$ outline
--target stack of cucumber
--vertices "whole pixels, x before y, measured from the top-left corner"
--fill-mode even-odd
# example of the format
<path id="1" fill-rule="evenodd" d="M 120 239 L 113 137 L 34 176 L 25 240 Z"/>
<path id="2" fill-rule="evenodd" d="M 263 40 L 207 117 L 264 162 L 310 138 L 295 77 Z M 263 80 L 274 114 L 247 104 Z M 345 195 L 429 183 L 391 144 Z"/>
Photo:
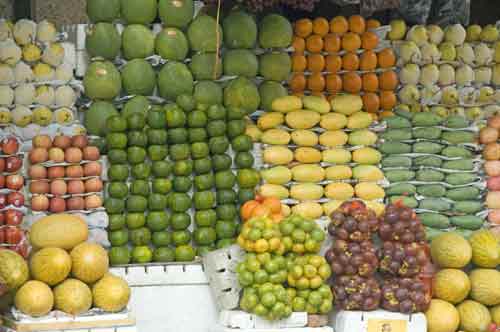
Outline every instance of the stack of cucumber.
<path id="1" fill-rule="evenodd" d="M 482 210 L 482 185 L 478 176 L 479 162 L 479 147 L 476 143 L 477 137 L 477 128 L 463 116 L 451 115 L 444 118 L 432 112 L 414 113 L 395 111 L 397 115 L 386 119 L 387 129 L 381 136 L 382 141 L 378 147 L 384 156 L 382 163 L 385 175 L 390 184 L 385 190 L 390 202 L 401 200 L 408 206 L 416 209 L 422 222 L 427 228 L 427 236 L 431 238 L 442 231 L 453 229 L 466 234 L 483 226 L 484 220 L 478 213 Z"/>

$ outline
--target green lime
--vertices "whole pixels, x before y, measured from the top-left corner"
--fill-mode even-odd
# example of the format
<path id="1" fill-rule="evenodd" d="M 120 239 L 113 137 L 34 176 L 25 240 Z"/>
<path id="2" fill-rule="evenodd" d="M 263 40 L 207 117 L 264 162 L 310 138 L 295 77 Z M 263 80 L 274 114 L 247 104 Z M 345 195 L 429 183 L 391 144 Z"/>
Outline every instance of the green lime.
<path id="1" fill-rule="evenodd" d="M 254 274 L 254 280 L 256 284 L 261 284 L 265 283 L 269 281 L 269 275 L 266 271 L 261 269 L 261 270 L 256 271 Z"/>
<path id="2" fill-rule="evenodd" d="M 218 239 L 227 239 L 232 238 L 236 235 L 237 227 L 237 223 L 233 221 L 225 220 L 218 220 L 215 227 Z"/>
<path id="3" fill-rule="evenodd" d="M 175 250 L 175 253 L 176 261 L 193 261 L 195 257 L 195 250 L 189 245 L 180 245 L 182 246 L 178 246 Z"/>
<path id="4" fill-rule="evenodd" d="M 210 209 L 214 206 L 215 200 L 213 192 L 206 190 L 208 191 L 198 191 L 194 193 L 193 202 L 194 200 L 194 206 L 196 210 L 203 210 Z"/>
<path id="5" fill-rule="evenodd" d="M 173 212 L 184 212 L 188 210 L 191 206 L 192 204 L 190 196 L 185 193 L 172 193 L 170 196 L 170 207 Z"/>
<path id="6" fill-rule="evenodd" d="M 168 134 L 166 130 L 164 129 L 151 129 L 151 128 L 147 130 L 147 139 L 149 144 L 163 145 L 168 143 Z"/>
<path id="7" fill-rule="evenodd" d="M 189 138 L 189 142 L 191 143 L 200 142 L 205 142 L 207 139 L 207 131 L 204 129 L 206 128 L 190 128 L 188 131 Z"/>
<path id="8" fill-rule="evenodd" d="M 131 130 L 141 130 L 145 127 L 146 123 L 146 119 L 143 113 L 133 113 L 127 117 L 127 121 L 128 129 Z"/>
<path id="9" fill-rule="evenodd" d="M 126 119 L 118 115 L 113 115 L 106 120 L 106 127 L 108 132 L 114 133 L 121 132 L 125 132 L 127 129 L 127 123 Z"/>
<path id="10" fill-rule="evenodd" d="M 189 227 L 191 223 L 191 219 L 190 215 L 184 212 L 180 213 L 173 213 L 170 219 L 170 223 L 173 230 L 185 230 Z"/>
<path id="11" fill-rule="evenodd" d="M 142 245 L 144 246 L 137 246 L 133 248 L 132 253 L 132 261 L 135 263 L 148 263 L 152 261 L 152 255 L 153 257 L 152 251 L 148 246 Z"/>
<path id="12" fill-rule="evenodd" d="M 185 245 L 191 242 L 191 232 L 187 230 L 182 230 L 180 231 L 174 231 L 172 235 L 174 245 L 176 246 Z"/>
<path id="13" fill-rule="evenodd" d="M 235 191 L 231 189 L 219 189 L 221 190 L 217 190 L 216 195 L 217 204 L 235 204 L 237 199 L 237 195 Z M 217 182 L 217 174 L 216 176 L 216 184 Z"/>
<path id="14" fill-rule="evenodd" d="M 173 248 L 165 247 L 159 247 L 154 250 L 153 255 L 153 261 L 156 262 L 162 262 L 162 263 L 175 261 L 175 251 Z"/>
<path id="15" fill-rule="evenodd" d="M 187 119 L 188 127 L 193 128 L 202 128 L 206 126 L 207 122 L 207 116 L 205 112 L 200 110 L 197 110 L 190 112 L 187 117 Z"/>
<path id="16" fill-rule="evenodd" d="M 149 229 L 154 232 L 162 231 L 166 229 L 168 226 L 170 222 L 170 214 L 164 211 L 150 211 L 147 216 L 146 219 L 146 224 Z"/>
<path id="17" fill-rule="evenodd" d="M 176 97 L 176 104 L 184 110 L 184 111 L 189 112 L 195 109 L 196 105 L 196 101 L 195 101 L 194 97 L 186 94 L 182 94 Z"/>
<path id="18" fill-rule="evenodd" d="M 181 160 L 175 162 L 173 172 L 175 176 L 186 176 L 191 175 L 191 174 L 193 170 L 193 162 L 190 160 Z"/>
<path id="19" fill-rule="evenodd" d="M 166 145 L 150 145 L 147 149 L 147 153 L 150 160 L 153 161 L 161 161 L 165 159 L 167 157 L 168 153 L 168 146 Z"/>
<path id="20" fill-rule="evenodd" d="M 227 110 L 227 119 L 230 120 L 235 120 L 244 119 L 245 115 L 246 117 L 246 112 L 244 109 L 236 107 L 229 107 Z"/>
<path id="21" fill-rule="evenodd" d="M 231 143 L 232 149 L 237 152 L 243 152 L 252 150 L 253 142 L 250 136 L 246 135 L 240 135 L 233 138 L 233 139 Z"/>
<path id="22" fill-rule="evenodd" d="M 125 209 L 125 202 L 123 199 L 119 199 L 109 197 L 105 199 L 104 206 L 108 214 L 121 214 Z"/>
<path id="23" fill-rule="evenodd" d="M 215 226 L 217 216 L 215 210 L 211 209 L 207 209 L 209 210 L 200 210 L 195 212 L 195 217 L 194 215 L 195 222 L 197 227 L 211 227 Z"/>
<path id="24" fill-rule="evenodd" d="M 197 246 L 196 251 L 196 252 L 198 256 L 203 256 L 214 250 L 215 250 L 215 248 L 213 244 L 209 245 Z"/>
<path id="25" fill-rule="evenodd" d="M 159 129 L 165 128 L 166 126 L 166 122 L 165 113 L 161 109 L 159 110 L 150 110 L 147 114 L 147 123 L 150 128 Z"/>
<path id="26" fill-rule="evenodd" d="M 165 178 L 169 176 L 172 171 L 172 164 L 168 161 L 163 160 L 161 161 L 154 161 L 152 164 L 152 171 L 154 176 L 156 177 L 160 177 Z"/>
<path id="27" fill-rule="evenodd" d="M 118 230 L 110 232 L 108 234 L 109 241 L 112 246 L 121 246 L 127 244 L 129 239 L 129 235 L 127 230 L 125 229 L 120 229 L 122 230 Z"/>
<path id="28" fill-rule="evenodd" d="M 112 182 L 108 184 L 108 193 L 110 197 L 115 198 L 123 199 L 123 198 L 127 197 L 128 193 L 128 187 L 125 183 L 121 182 Z"/>
<path id="29" fill-rule="evenodd" d="M 192 184 L 191 177 L 189 176 L 178 176 L 173 178 L 173 190 L 176 192 L 186 193 L 192 188 Z"/>
<path id="30" fill-rule="evenodd" d="M 149 211 L 161 211 L 167 208 L 167 198 L 165 195 L 154 193 L 152 193 L 148 198 L 148 207 Z"/>
<path id="31" fill-rule="evenodd" d="M 141 164 L 134 165 L 131 172 L 133 177 L 136 179 L 148 179 L 151 173 L 151 165 L 146 163 L 139 163 Z"/>
<path id="32" fill-rule="evenodd" d="M 147 207 L 147 199 L 144 197 L 137 195 L 132 195 L 127 198 L 126 202 L 127 206 L 127 211 L 130 212 L 142 212 L 146 211 Z"/>
<path id="33" fill-rule="evenodd" d="M 175 144 L 170 146 L 170 148 L 169 155 L 171 160 L 175 161 L 189 159 L 190 157 L 190 146 L 187 144 Z"/>
<path id="34" fill-rule="evenodd" d="M 135 213 L 129 212 L 126 216 L 127 227 L 130 229 L 137 229 L 143 227 L 146 223 L 146 217 L 144 213 Z"/>
<path id="35" fill-rule="evenodd" d="M 111 150 L 112 149 L 125 149 L 127 146 L 127 135 L 124 133 L 119 133 L 111 132 L 113 133 L 108 133 L 106 136 L 106 140 L 107 148 Z"/>
<path id="36" fill-rule="evenodd" d="M 178 144 L 187 143 L 188 141 L 188 130 L 185 128 L 173 128 L 175 129 L 170 129 L 168 132 L 168 141 L 170 145 L 174 144 Z"/>
<path id="37" fill-rule="evenodd" d="M 170 232 L 164 231 L 160 231 L 158 232 L 154 232 L 152 235 L 152 242 L 154 246 L 159 247 L 164 247 L 170 245 L 172 242 L 172 235 Z"/>
<path id="38" fill-rule="evenodd" d="M 232 189 L 236 183 L 236 177 L 231 170 L 226 170 L 224 171 L 220 171 L 215 174 L 215 185 L 217 189 Z"/>
<path id="39" fill-rule="evenodd" d="M 213 137 L 209 139 L 209 147 L 211 154 L 216 155 L 225 153 L 228 149 L 229 147 L 229 143 L 228 139 L 224 136 L 221 136 L 217 137 Z"/>
<path id="40" fill-rule="evenodd" d="M 215 121 L 210 121 L 207 126 L 207 132 L 209 137 L 224 136 L 226 132 L 226 122 L 223 120 L 213 120 Z"/>
<path id="41" fill-rule="evenodd" d="M 133 245 L 136 246 L 141 246 L 149 244 L 151 241 L 151 233 L 149 229 L 145 227 L 144 227 L 136 229 L 130 230 L 130 239 Z"/>
<path id="42" fill-rule="evenodd" d="M 217 249 L 225 248 L 225 247 L 233 245 L 235 242 L 236 241 L 232 238 L 227 238 L 229 239 L 221 239 L 217 241 L 216 246 Z"/>
<path id="43" fill-rule="evenodd" d="M 110 265 L 114 266 L 118 265 L 122 265 L 129 264 L 131 259 L 129 250 L 127 246 L 121 246 L 117 247 L 112 247 L 109 251 L 108 253 Z"/>
<path id="44" fill-rule="evenodd" d="M 208 104 L 198 102 L 196 106 L 196 110 L 200 111 L 204 111 L 204 112 L 208 110 L 209 106 L 210 105 L 206 105 Z"/>
<path id="45" fill-rule="evenodd" d="M 173 106 L 168 105 L 164 108 L 166 108 L 166 119 L 168 128 L 177 128 L 184 127 L 186 123 L 186 115 L 183 110 L 178 107 L 177 105 L 173 104 Z"/>
<path id="46" fill-rule="evenodd" d="M 145 116 L 151 106 L 149 101 L 145 96 L 137 95 L 125 103 L 125 104 L 122 109 L 121 114 L 124 118 L 128 119 L 130 115 L 137 113 L 143 114 Z"/>
<path id="47" fill-rule="evenodd" d="M 268 309 L 261 303 L 260 303 L 256 305 L 253 311 L 257 316 L 264 317 L 268 314 Z"/>
<path id="48" fill-rule="evenodd" d="M 125 164 L 127 161 L 127 154 L 126 150 L 120 149 L 113 149 L 109 151 L 108 152 L 108 159 L 111 164 Z"/>
<path id="49" fill-rule="evenodd" d="M 146 151 L 143 147 L 139 147 L 133 146 L 134 147 L 129 147 L 127 150 L 127 158 L 129 163 L 133 165 L 139 164 L 144 162 L 146 157 Z"/>
<path id="50" fill-rule="evenodd" d="M 210 227 L 200 227 L 195 230 L 193 234 L 194 240 L 198 245 L 209 245 L 215 243 L 216 237 L 216 233 L 214 229 Z"/>
<path id="51" fill-rule="evenodd" d="M 157 178 L 153 180 L 152 185 L 152 192 L 155 193 L 162 194 L 166 194 L 170 192 L 172 188 L 172 184 L 171 180 L 163 178 Z"/>
<path id="52" fill-rule="evenodd" d="M 128 144 L 129 148 L 131 146 L 146 147 L 148 144 L 148 138 L 146 133 L 145 132 L 136 130 L 137 131 L 129 131 L 127 135 Z"/>
<path id="53" fill-rule="evenodd" d="M 210 120 L 224 120 L 226 117 L 226 110 L 223 106 L 219 105 L 213 105 L 209 107 L 207 111 L 207 115 Z"/>
<path id="54" fill-rule="evenodd" d="M 228 122 L 227 127 L 227 134 L 229 138 L 234 138 L 245 133 L 246 127 L 246 125 L 245 120 L 232 120 Z"/>
<path id="55" fill-rule="evenodd" d="M 238 169 L 239 168 L 252 168 L 254 163 L 254 159 L 253 155 L 249 152 L 237 152 L 235 158 L 235 163 Z"/>
<path id="56" fill-rule="evenodd" d="M 130 193 L 134 195 L 139 195 L 145 197 L 149 196 L 150 191 L 149 182 L 145 180 L 133 180 L 130 186 Z"/>
<path id="57" fill-rule="evenodd" d="M 232 221 L 236 220 L 238 214 L 237 209 L 235 205 L 227 204 L 223 204 L 225 205 L 218 205 L 216 208 L 217 218 L 221 220 L 225 220 Z"/>
<path id="58" fill-rule="evenodd" d="M 191 144 L 191 155 L 193 159 L 199 159 L 207 157 L 209 154 L 209 148 L 207 143 L 203 142 L 198 142 Z"/>
<path id="59" fill-rule="evenodd" d="M 212 173 L 206 173 L 208 174 L 197 175 L 194 179 L 194 183 L 196 190 L 201 191 L 207 190 L 211 189 L 214 185 L 214 177 Z"/>
<path id="60" fill-rule="evenodd" d="M 194 165 L 194 172 L 199 175 L 200 174 L 205 174 L 210 172 L 212 168 L 212 161 L 209 156 L 204 158 L 194 160 L 193 167 Z"/>
<path id="61" fill-rule="evenodd" d="M 255 194 L 253 188 L 252 189 L 248 188 L 247 189 L 241 188 L 238 192 L 238 201 L 241 205 L 242 204 L 250 200 L 252 200 L 255 198 Z"/>
<path id="62" fill-rule="evenodd" d="M 108 228 L 110 231 L 114 231 L 119 230 L 124 228 L 126 224 L 126 220 L 124 215 L 120 214 L 113 214 L 109 215 L 109 223 Z"/>
<path id="63" fill-rule="evenodd" d="M 237 178 L 238 184 L 240 188 L 255 188 L 259 182 L 260 180 L 260 176 L 258 172 L 256 170 L 252 169 L 239 169 L 237 173 Z"/>
<path id="64" fill-rule="evenodd" d="M 126 181 L 129 176 L 129 169 L 128 165 L 124 165 L 118 164 L 120 165 L 111 165 L 108 170 L 108 177 L 110 181 Z"/>
<path id="65" fill-rule="evenodd" d="M 212 160 L 214 171 L 220 171 L 230 169 L 232 162 L 231 157 L 225 154 L 217 154 L 212 157 Z"/>

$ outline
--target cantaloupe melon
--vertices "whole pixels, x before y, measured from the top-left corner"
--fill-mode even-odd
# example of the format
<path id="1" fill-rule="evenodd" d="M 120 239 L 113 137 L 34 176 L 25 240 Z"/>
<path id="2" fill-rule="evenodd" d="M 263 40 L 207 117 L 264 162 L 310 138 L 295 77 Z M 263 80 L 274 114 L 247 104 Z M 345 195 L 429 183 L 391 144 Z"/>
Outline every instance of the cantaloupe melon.
<path id="1" fill-rule="evenodd" d="M 105 249 L 99 245 L 92 243 L 86 243 L 88 242 L 77 245 L 70 253 L 72 261 L 72 275 L 76 278 L 86 283 L 93 283 L 100 279 L 108 271 L 109 265 L 109 260 L 108 255 Z"/>
<path id="2" fill-rule="evenodd" d="M 55 247 L 67 250 L 70 250 L 79 244 L 87 240 L 88 236 L 88 227 L 85 221 L 81 218 L 77 216 L 68 214 L 55 214 L 41 218 L 32 225 L 29 236 L 30 242 L 35 249 L 40 249 L 50 247 Z"/>
<path id="3" fill-rule="evenodd" d="M 36 252 L 30 259 L 30 269 L 32 278 L 44 282 L 50 286 L 54 286 L 66 279 L 71 270 L 71 259 L 69 255 L 65 250 L 58 248 L 45 248 Z"/>
<path id="4" fill-rule="evenodd" d="M 54 303 L 55 309 L 59 310 L 71 315 L 78 315 L 84 313 L 89 310 L 92 304 L 92 293 L 89 287 L 84 283 L 76 279 L 68 279 L 63 282 L 54 288 Z"/>
<path id="5" fill-rule="evenodd" d="M 15 252 L 10 250 L 4 249 L 0 249 L 0 286 L 6 287 L 9 290 L 18 288 L 22 285 L 27 281 L 29 277 L 29 273 L 28 266 L 24 258 Z"/>
<path id="6" fill-rule="evenodd" d="M 93 297 L 95 306 L 105 311 L 112 312 L 119 312 L 125 308 L 130 298 L 130 289 L 126 281 L 119 277 L 108 273 L 95 284 L 92 289 Z"/>
<path id="7" fill-rule="evenodd" d="M 17 292 L 15 298 L 15 304 L 16 308 L 25 314 L 35 317 L 44 316 L 50 312 L 54 303 L 54 297 L 51 289 L 45 283 L 35 280 L 31 280 L 24 284 Z"/>

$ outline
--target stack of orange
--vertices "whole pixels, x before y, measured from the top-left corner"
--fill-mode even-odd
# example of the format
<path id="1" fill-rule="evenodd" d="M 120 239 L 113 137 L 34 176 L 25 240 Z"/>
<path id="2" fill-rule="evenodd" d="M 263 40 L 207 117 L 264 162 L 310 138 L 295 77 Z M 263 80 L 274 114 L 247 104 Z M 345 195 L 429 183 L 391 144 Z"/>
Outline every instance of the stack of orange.
<path id="1" fill-rule="evenodd" d="M 294 49 L 292 57 L 292 68 L 293 74 L 289 82 L 289 87 L 294 94 L 301 95 L 307 90 L 313 95 L 326 96 L 330 99 L 337 93 L 343 91 L 349 93 L 358 94 L 363 91 L 363 99 L 366 111 L 374 113 L 380 110 L 390 110 L 396 105 L 396 96 L 394 91 L 398 84 L 398 76 L 391 68 L 396 64 L 396 57 L 392 49 L 387 48 L 377 52 L 373 51 L 379 44 L 379 37 L 371 30 L 380 26 L 380 22 L 374 19 L 366 20 L 357 14 L 348 18 L 338 16 L 329 21 L 325 18 L 321 17 L 311 20 L 306 18 L 296 21 L 294 27 L 295 33 L 292 45 Z M 376 69 L 385 69 L 386 71 L 375 72 Z"/>

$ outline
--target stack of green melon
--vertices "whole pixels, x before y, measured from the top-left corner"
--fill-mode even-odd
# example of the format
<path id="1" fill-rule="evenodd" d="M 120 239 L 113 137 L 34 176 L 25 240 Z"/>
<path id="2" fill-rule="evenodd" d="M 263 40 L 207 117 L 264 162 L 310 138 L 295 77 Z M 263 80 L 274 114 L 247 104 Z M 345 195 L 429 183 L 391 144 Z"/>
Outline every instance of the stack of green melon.
<path id="1" fill-rule="evenodd" d="M 431 112 L 422 113 L 396 112 L 400 115 L 386 119 L 388 128 L 380 137 L 384 140 L 378 147 L 384 155 L 382 162 L 386 177 L 391 183 L 386 192 L 391 202 L 401 199 L 406 205 L 416 209 L 423 224 L 428 227 L 427 234 L 432 237 L 440 230 L 446 230 L 453 227 L 465 232 L 480 228 L 485 220 L 477 214 L 483 209 L 478 173 L 478 162 L 476 158 L 479 154 L 476 143 L 477 133 L 469 120 L 459 115 L 454 115 L 443 118 Z"/>

